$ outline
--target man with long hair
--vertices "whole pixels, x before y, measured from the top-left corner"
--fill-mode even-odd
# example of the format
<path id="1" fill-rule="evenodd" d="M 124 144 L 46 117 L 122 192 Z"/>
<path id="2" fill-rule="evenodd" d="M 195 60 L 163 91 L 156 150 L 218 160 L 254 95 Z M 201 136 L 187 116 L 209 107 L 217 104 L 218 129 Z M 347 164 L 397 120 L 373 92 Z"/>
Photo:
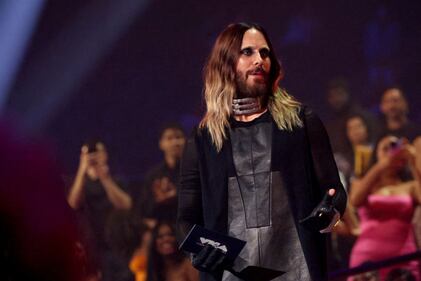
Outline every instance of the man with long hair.
<path id="1" fill-rule="evenodd" d="M 265 30 L 257 24 L 230 24 L 218 37 L 204 69 L 204 93 L 207 111 L 194 135 L 187 142 L 181 165 L 178 217 L 178 238 L 184 238 L 195 223 L 208 229 L 241 239 L 247 242 L 234 263 L 229 263 L 221 250 L 208 246 L 192 258 L 193 265 L 201 271 L 201 280 L 242 280 L 228 271 L 240 272 L 248 266 L 256 266 L 286 272 L 275 280 L 326 280 L 324 233 L 330 231 L 345 209 L 346 194 L 340 182 L 326 132 L 318 117 L 277 85 L 284 75 Z"/>

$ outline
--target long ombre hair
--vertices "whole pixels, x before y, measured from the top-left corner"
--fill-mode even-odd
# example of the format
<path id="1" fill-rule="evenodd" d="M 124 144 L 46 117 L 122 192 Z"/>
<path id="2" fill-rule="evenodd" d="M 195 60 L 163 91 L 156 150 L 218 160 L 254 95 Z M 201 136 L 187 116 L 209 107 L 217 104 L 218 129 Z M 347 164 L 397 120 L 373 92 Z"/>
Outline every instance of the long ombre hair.
<path id="1" fill-rule="evenodd" d="M 295 127 L 302 127 L 303 124 L 299 117 L 300 103 L 278 86 L 277 81 L 284 75 L 280 64 L 274 53 L 273 47 L 264 29 L 257 24 L 237 23 L 235 24 L 230 24 L 218 37 L 205 66 L 203 78 L 204 80 L 204 95 L 207 111 L 200 123 L 199 128 L 207 128 L 218 153 L 221 149 L 224 141 L 227 137 L 227 128 L 229 128 L 229 118 L 232 113 L 232 101 L 237 90 L 236 85 L 236 67 L 239 57 L 244 33 L 250 29 L 255 29 L 262 33 L 269 47 L 270 51 L 271 68 L 269 74 L 269 83 L 273 86 L 267 102 L 267 106 L 273 117 L 279 129 L 286 130 L 291 130 Z"/>

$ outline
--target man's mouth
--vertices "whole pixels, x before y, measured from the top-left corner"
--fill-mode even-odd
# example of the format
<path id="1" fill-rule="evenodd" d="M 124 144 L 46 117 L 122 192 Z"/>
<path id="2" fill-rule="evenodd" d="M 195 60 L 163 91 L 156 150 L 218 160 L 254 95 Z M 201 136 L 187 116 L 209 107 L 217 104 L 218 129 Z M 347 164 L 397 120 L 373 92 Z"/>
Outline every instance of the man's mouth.
<path id="1" fill-rule="evenodd" d="M 263 69 L 259 68 L 258 69 L 252 70 L 248 72 L 248 76 L 252 75 L 255 76 L 266 77 L 267 75 L 267 74 Z"/>

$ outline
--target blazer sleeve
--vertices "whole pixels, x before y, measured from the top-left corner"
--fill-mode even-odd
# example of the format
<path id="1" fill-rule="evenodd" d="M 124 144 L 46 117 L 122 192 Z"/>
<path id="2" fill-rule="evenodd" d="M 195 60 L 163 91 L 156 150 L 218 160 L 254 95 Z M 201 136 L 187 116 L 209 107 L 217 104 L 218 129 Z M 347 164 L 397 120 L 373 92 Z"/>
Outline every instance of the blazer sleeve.
<path id="1" fill-rule="evenodd" d="M 332 188 L 336 190 L 333 200 L 334 207 L 343 215 L 346 207 L 347 199 L 347 194 L 340 180 L 338 170 L 333 155 L 328 135 L 324 126 L 320 119 L 313 111 L 306 107 L 304 109 L 304 123 L 311 151 L 314 169 L 320 187 L 323 193 L 327 192 L 328 190 Z"/>
<path id="2" fill-rule="evenodd" d="M 181 161 L 180 170 L 180 184 L 178 192 L 178 202 L 177 225 L 177 237 L 180 243 L 184 240 L 185 237 L 193 226 L 195 224 L 203 225 L 202 197 L 201 186 L 201 181 L 199 163 L 197 146 L 195 137 L 191 136 L 187 141 Z"/>

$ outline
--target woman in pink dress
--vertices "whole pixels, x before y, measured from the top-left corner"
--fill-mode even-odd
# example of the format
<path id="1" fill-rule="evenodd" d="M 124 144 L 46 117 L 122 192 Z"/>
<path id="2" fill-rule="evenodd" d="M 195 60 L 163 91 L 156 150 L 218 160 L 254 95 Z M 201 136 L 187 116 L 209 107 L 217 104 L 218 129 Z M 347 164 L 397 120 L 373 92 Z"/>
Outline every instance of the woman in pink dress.
<path id="1" fill-rule="evenodd" d="M 369 261 L 373 262 L 417 251 L 413 226 L 411 222 L 416 205 L 421 203 L 421 172 L 416 166 L 416 151 L 413 146 L 392 136 L 387 136 L 379 141 L 376 151 L 377 160 L 374 164 L 362 178 L 354 180 L 351 187 L 350 196 L 350 203 L 358 208 L 361 232 L 352 250 L 350 262 L 350 267 L 354 267 Z M 379 270 L 380 280 L 384 280 L 389 271 L 397 267 L 409 269 L 413 273 L 417 280 L 420 280 L 419 261 L 413 261 Z M 403 173 L 408 166 L 414 179 L 410 180 L 404 180 Z"/>

